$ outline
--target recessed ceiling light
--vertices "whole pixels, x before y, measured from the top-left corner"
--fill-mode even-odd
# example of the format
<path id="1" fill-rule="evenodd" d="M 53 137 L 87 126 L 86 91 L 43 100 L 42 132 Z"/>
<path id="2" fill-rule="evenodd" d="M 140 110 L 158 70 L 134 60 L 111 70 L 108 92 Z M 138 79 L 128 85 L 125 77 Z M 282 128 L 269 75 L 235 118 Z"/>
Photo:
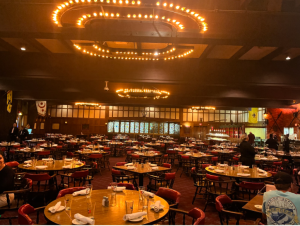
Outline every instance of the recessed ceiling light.
<path id="1" fill-rule="evenodd" d="M 22 46 L 20 49 L 23 51 L 26 51 L 26 47 Z"/>
<path id="2" fill-rule="evenodd" d="M 288 57 L 287 55 L 286 60 L 290 60 L 291 59 L 289 55 Z"/>

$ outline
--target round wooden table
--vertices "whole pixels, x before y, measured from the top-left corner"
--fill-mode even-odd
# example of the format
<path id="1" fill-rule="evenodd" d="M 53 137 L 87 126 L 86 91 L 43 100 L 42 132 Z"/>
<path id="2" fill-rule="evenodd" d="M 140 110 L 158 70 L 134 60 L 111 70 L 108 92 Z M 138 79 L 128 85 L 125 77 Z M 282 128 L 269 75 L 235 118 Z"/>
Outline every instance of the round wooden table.
<path id="1" fill-rule="evenodd" d="M 27 164 L 19 164 L 18 167 L 23 170 L 28 171 L 43 171 L 47 172 L 52 171 L 66 171 L 72 169 L 77 169 L 83 167 L 85 164 L 82 163 L 81 165 L 75 165 L 70 168 L 63 168 L 64 165 L 63 160 L 55 160 L 55 163 L 49 164 L 44 164 L 48 166 L 48 167 L 44 169 L 37 169 L 37 168 L 32 166 L 30 167 L 25 167 L 23 166 Z M 45 165 L 42 163 L 44 162 L 43 160 L 39 160 L 38 162 L 37 160 L 37 166 L 41 166 Z"/>
<path id="2" fill-rule="evenodd" d="M 272 174 L 268 172 L 266 176 L 260 176 L 260 174 L 263 174 L 258 172 L 257 173 L 255 176 L 253 170 L 254 169 L 250 168 L 244 169 L 244 172 L 242 173 L 249 174 L 251 175 L 249 176 L 241 176 L 236 174 L 238 174 L 238 170 L 230 171 L 226 174 L 224 172 L 222 173 L 215 172 L 215 170 L 212 170 L 208 168 L 210 167 L 206 167 L 205 170 L 210 173 L 216 175 L 220 176 L 229 177 L 237 179 L 254 179 L 252 180 L 264 179 L 272 177 Z M 212 166 L 215 168 L 216 168 L 216 166 Z"/>
<path id="3" fill-rule="evenodd" d="M 134 202 L 133 213 L 138 212 L 139 193 L 138 191 L 126 190 L 116 193 L 116 206 L 103 207 L 102 202 L 103 196 L 107 196 L 110 198 L 112 190 L 107 190 L 93 190 L 91 198 L 92 204 L 93 209 L 96 202 L 95 211 L 91 210 L 95 220 L 95 225 L 133 225 L 152 224 L 158 221 L 162 218 L 168 213 L 169 209 L 169 204 L 163 199 L 155 195 L 154 198 L 150 198 L 150 204 L 154 204 L 156 201 L 160 200 L 162 205 L 164 205 L 164 209 L 157 213 L 156 213 L 148 207 L 147 212 L 147 214 L 142 221 L 136 222 L 123 221 L 123 217 L 126 213 L 125 202 L 127 200 L 133 200 Z M 74 214 L 79 213 L 87 217 L 87 198 L 84 196 L 77 196 L 72 198 L 71 205 L 71 210 L 67 211 L 58 212 L 54 214 L 48 211 L 49 207 L 55 206 L 57 202 L 61 201 L 64 206 L 64 197 L 56 199 L 47 205 L 44 211 L 45 217 L 51 222 L 61 225 L 70 225 L 72 224 L 71 220 L 69 216 L 74 220 Z"/>

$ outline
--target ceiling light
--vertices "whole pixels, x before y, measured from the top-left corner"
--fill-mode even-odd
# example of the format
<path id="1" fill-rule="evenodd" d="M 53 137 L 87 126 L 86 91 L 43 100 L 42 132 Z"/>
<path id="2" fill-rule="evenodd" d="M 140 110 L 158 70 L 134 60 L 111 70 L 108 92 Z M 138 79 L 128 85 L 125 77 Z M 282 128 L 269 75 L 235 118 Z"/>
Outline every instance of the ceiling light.
<path id="1" fill-rule="evenodd" d="M 75 105 L 78 106 L 93 106 L 100 107 L 102 106 L 98 103 L 88 103 L 80 102 L 76 102 Z"/>
<path id="2" fill-rule="evenodd" d="M 26 47 L 24 46 L 23 45 L 20 49 L 23 51 L 26 51 Z"/>
<path id="3" fill-rule="evenodd" d="M 288 57 L 287 55 L 286 60 L 290 60 L 291 59 L 289 55 Z"/>
<path id="4" fill-rule="evenodd" d="M 119 97 L 126 98 L 141 98 L 145 99 L 149 98 L 158 99 L 163 98 L 161 99 L 169 98 L 167 97 L 171 94 L 169 92 L 161 90 L 153 89 L 120 89 L 116 91 L 116 92 Z M 152 58 L 142 58 L 142 60 L 151 60 L 151 59 Z M 152 59 L 153 60 L 155 60 L 156 59 Z M 140 61 L 140 58 L 139 59 Z"/>

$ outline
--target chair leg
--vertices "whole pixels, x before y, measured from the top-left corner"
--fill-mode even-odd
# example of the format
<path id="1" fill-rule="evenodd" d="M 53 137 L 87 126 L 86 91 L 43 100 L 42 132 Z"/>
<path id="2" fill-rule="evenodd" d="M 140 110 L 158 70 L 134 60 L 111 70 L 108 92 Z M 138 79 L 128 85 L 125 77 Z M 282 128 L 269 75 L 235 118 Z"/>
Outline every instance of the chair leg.
<path id="1" fill-rule="evenodd" d="M 198 193 L 198 188 L 200 187 L 196 187 L 196 191 L 193 199 L 192 204 L 194 204 L 194 202 Z"/>

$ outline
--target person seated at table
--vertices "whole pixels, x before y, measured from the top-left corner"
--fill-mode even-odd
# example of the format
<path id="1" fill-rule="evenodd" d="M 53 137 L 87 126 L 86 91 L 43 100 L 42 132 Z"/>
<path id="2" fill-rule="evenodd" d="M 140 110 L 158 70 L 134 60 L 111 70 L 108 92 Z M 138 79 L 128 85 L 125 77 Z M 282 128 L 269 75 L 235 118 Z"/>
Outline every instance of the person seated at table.
<path id="1" fill-rule="evenodd" d="M 268 148 L 278 150 L 278 144 L 276 140 L 274 139 L 273 138 L 273 134 L 270 134 L 270 136 L 268 140 L 267 138 L 266 144 L 268 144 Z"/>
<path id="2" fill-rule="evenodd" d="M 290 192 L 293 184 L 293 179 L 291 175 L 287 173 L 283 172 L 278 172 L 274 177 L 275 186 L 277 190 L 269 191 L 264 193 L 263 200 L 262 210 L 264 219 L 267 219 L 267 225 L 298 225 L 300 217 L 300 195 L 296 194 Z"/>
<path id="3" fill-rule="evenodd" d="M 248 142 L 249 138 L 246 133 L 241 137 L 242 142 L 240 144 L 240 153 L 241 151 L 240 161 L 241 161 L 243 165 L 248 166 L 251 168 L 252 168 L 252 165 L 255 164 L 255 150 L 253 146 Z"/>
<path id="4" fill-rule="evenodd" d="M 0 207 L 3 207 L 7 205 L 7 199 L 6 194 L 3 194 L 4 191 L 10 191 L 14 190 L 14 173 L 13 169 L 9 166 L 5 165 L 4 160 L 4 158 L 2 154 L 0 154 Z M 11 202 L 12 202 L 14 198 L 14 194 L 9 194 L 10 203 Z"/>

